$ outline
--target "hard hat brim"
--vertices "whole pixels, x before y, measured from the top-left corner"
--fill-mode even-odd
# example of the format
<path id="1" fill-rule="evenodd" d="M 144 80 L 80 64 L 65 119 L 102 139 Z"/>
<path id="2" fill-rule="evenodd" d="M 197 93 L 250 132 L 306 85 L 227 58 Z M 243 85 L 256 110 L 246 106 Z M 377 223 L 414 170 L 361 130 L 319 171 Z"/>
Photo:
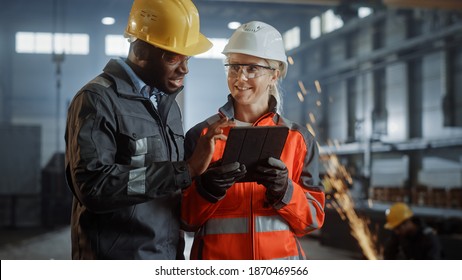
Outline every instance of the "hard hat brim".
<path id="1" fill-rule="evenodd" d="M 209 41 L 205 35 L 201 34 L 200 33 L 198 42 L 196 44 L 185 47 L 178 46 L 178 47 L 167 46 L 162 44 L 158 44 L 154 42 L 147 42 L 155 46 L 165 50 L 187 56 L 194 56 L 205 52 L 211 49 L 213 45 L 212 42 Z"/>
<path id="2" fill-rule="evenodd" d="M 130 41 L 134 38 L 144 41 L 149 44 L 162 49 L 175 53 L 187 56 L 194 56 L 205 52 L 211 49 L 213 45 L 208 39 L 205 35 L 201 34 L 199 35 L 199 39 L 197 43 L 193 45 L 187 47 L 183 47 L 177 46 L 178 47 L 167 46 L 164 44 L 160 43 L 150 40 L 146 40 L 142 38 L 138 38 L 132 33 L 125 31 L 124 37 L 128 38 Z"/>
<path id="3" fill-rule="evenodd" d="M 388 223 L 387 222 L 384 226 L 384 228 L 389 230 L 393 230 L 397 225 L 392 224 Z"/>

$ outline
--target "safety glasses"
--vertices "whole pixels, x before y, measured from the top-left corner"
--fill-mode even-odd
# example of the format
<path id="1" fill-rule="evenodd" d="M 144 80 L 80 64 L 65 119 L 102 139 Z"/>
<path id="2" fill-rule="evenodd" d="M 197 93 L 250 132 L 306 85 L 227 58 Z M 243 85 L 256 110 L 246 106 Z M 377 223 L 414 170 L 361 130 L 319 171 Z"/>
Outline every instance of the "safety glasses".
<path id="1" fill-rule="evenodd" d="M 274 68 L 267 66 L 260 65 L 256 64 L 224 64 L 225 67 L 229 77 L 236 78 L 234 77 L 239 77 L 239 72 L 240 74 L 242 69 L 242 73 L 246 78 L 247 79 L 252 79 L 265 75 L 267 72 L 267 70 L 275 70 Z"/>
<path id="2" fill-rule="evenodd" d="M 162 50 L 162 57 L 163 61 L 172 66 L 179 65 L 179 64 L 184 62 L 188 63 L 188 62 L 191 57 L 166 51 L 164 50 Z"/>

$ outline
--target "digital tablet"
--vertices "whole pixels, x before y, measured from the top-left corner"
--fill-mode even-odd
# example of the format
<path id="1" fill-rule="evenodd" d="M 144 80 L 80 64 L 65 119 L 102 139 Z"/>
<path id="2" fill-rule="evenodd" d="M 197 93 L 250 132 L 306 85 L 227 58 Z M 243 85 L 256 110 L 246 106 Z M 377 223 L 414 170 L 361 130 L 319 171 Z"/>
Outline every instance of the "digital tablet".
<path id="1" fill-rule="evenodd" d="M 282 126 L 252 126 L 250 127 L 234 127 L 230 129 L 224 152 L 222 159 L 222 164 L 226 164 L 234 162 L 239 162 L 245 165 L 247 170 L 247 173 L 245 177 L 238 181 L 245 182 L 254 181 L 253 178 L 256 166 L 259 161 L 272 157 L 279 159 L 281 155 L 288 133 L 288 127 Z"/>

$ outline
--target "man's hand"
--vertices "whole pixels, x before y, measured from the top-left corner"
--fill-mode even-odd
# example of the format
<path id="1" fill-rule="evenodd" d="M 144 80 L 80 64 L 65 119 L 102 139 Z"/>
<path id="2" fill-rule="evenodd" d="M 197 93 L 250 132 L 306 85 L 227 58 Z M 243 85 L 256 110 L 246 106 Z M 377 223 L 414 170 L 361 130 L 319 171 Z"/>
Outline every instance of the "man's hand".
<path id="1" fill-rule="evenodd" d="M 201 136 L 198 140 L 194 151 L 190 158 L 187 160 L 190 176 L 193 178 L 202 174 L 206 170 L 210 163 L 214 152 L 216 139 L 226 140 L 227 138 L 223 133 L 222 127 L 233 126 L 235 125 L 234 121 L 231 121 L 224 117 L 209 126 L 206 134 Z"/>
<path id="2" fill-rule="evenodd" d="M 271 157 L 257 165 L 255 177 L 258 184 L 261 184 L 266 187 L 266 197 L 269 203 L 273 205 L 282 199 L 288 187 L 288 172 L 287 168 L 281 160 Z"/>

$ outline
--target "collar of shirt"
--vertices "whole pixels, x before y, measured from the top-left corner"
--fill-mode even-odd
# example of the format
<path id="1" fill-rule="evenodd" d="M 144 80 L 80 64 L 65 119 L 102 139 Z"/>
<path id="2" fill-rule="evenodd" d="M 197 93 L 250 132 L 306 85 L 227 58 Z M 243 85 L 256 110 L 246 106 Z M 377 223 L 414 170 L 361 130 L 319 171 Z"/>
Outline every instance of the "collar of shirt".
<path id="1" fill-rule="evenodd" d="M 139 78 L 133 70 L 122 58 L 119 58 L 115 60 L 120 64 L 127 74 L 135 88 L 136 92 L 146 98 L 150 98 L 153 95 L 161 93 L 156 87 L 152 88 Z"/>

